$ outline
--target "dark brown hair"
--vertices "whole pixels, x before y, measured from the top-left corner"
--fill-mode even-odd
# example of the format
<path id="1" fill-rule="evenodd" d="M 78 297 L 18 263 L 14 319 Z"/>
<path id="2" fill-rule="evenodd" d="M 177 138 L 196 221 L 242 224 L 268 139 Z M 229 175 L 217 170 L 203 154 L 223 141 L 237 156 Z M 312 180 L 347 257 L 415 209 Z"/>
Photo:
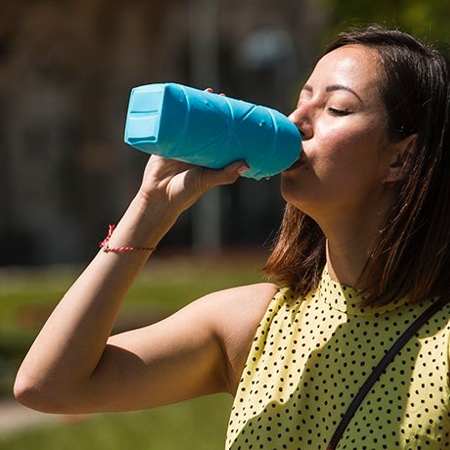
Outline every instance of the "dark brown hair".
<path id="1" fill-rule="evenodd" d="M 388 30 L 378 26 L 372 26 L 344 33 L 325 50 L 324 54 L 343 46 L 353 44 L 366 46 L 376 51 L 380 57 L 384 79 L 380 91 L 388 114 L 387 125 L 389 139 L 396 141 L 415 133 L 417 137 L 414 148 L 407 155 L 408 176 L 401 187 L 396 204 L 392 208 L 373 242 L 372 250 L 356 286 L 363 292 L 366 304 L 382 305 L 408 295 L 414 302 L 425 297 L 450 293 L 450 144 L 449 140 L 450 124 L 450 64 L 448 58 L 441 52 L 406 33 L 396 30 Z M 287 204 L 280 230 L 272 252 L 264 268 L 265 272 L 278 283 L 290 286 L 303 294 L 316 287 L 325 264 L 325 238 L 317 223 L 297 208 Z"/>

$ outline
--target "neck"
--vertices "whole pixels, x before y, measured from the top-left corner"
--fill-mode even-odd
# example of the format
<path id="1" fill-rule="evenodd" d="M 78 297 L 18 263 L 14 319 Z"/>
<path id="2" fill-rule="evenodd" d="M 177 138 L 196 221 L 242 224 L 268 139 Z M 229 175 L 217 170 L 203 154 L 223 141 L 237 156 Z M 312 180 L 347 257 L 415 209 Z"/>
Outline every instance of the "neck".
<path id="1" fill-rule="evenodd" d="M 326 253 L 328 270 L 332 279 L 342 284 L 354 287 L 362 272 L 366 264 L 372 250 L 373 242 L 381 224 L 381 220 L 373 220 L 367 221 L 363 217 L 361 221 L 345 221 L 338 223 L 335 222 L 332 226 L 322 228 L 327 239 L 326 246 Z"/>
<path id="2" fill-rule="evenodd" d="M 361 247 L 349 246 L 344 248 L 339 245 L 334 245 L 328 239 L 326 251 L 328 271 L 332 279 L 343 285 L 354 287 L 366 263 L 368 255 L 368 251 L 361 250 Z"/>
<path id="3" fill-rule="evenodd" d="M 341 205 L 336 208 L 330 207 L 317 209 L 308 213 L 317 223 L 323 231 L 327 241 L 326 252 L 328 271 L 332 279 L 340 283 L 354 288 L 371 254 L 374 241 L 394 201 L 395 192 L 390 189 L 379 194 L 361 204 L 348 208 Z"/>

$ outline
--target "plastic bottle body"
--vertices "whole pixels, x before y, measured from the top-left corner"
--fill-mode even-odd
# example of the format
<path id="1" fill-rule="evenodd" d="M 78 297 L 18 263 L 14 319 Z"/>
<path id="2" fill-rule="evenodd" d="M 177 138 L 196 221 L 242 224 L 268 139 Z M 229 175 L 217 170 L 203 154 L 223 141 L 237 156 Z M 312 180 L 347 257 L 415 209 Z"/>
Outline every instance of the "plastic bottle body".
<path id="1" fill-rule="evenodd" d="M 242 175 L 257 180 L 273 176 L 291 166 L 299 157 L 301 150 L 301 136 L 296 126 L 281 113 L 273 109 L 226 97 L 173 83 L 160 83 L 136 87 L 131 92 L 125 128 L 125 142 L 142 151 L 211 168 L 221 168 L 237 160 L 246 161 L 250 169 Z"/>

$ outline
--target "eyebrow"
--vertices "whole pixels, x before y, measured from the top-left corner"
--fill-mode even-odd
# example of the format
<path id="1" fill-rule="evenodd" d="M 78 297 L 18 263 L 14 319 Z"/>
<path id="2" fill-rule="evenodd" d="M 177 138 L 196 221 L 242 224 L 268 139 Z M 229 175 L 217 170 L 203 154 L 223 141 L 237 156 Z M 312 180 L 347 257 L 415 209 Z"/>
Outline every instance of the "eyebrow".
<path id="1" fill-rule="evenodd" d="M 354 91 L 354 90 L 347 86 L 339 84 L 335 84 L 331 85 L 326 88 L 326 92 L 330 92 L 342 90 L 349 92 L 355 96 L 361 103 L 362 101 L 361 97 Z M 310 92 L 313 92 L 313 88 L 309 85 L 305 85 L 303 89 Z"/>

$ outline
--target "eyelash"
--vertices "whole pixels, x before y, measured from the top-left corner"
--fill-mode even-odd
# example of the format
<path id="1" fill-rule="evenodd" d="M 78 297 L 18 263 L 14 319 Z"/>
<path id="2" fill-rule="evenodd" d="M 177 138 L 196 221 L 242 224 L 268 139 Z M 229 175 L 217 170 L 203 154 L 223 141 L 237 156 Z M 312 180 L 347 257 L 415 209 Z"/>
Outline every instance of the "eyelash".
<path id="1" fill-rule="evenodd" d="M 329 112 L 333 114 L 333 115 L 340 116 L 346 116 L 352 113 L 348 110 L 342 110 L 335 108 L 330 108 L 332 107 L 328 108 Z"/>
<path id="2" fill-rule="evenodd" d="M 328 110 L 332 115 L 339 116 L 343 117 L 351 114 L 352 112 L 351 110 L 334 108 L 333 107 L 329 107 Z M 301 107 L 302 103 L 303 102 L 299 102 L 296 107 L 297 109 Z"/>

